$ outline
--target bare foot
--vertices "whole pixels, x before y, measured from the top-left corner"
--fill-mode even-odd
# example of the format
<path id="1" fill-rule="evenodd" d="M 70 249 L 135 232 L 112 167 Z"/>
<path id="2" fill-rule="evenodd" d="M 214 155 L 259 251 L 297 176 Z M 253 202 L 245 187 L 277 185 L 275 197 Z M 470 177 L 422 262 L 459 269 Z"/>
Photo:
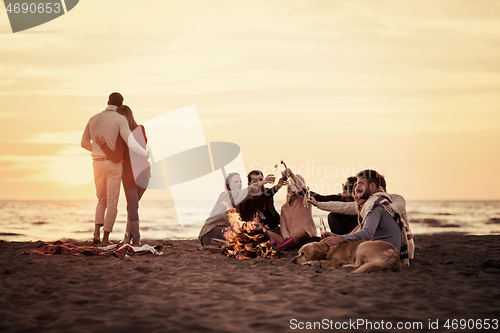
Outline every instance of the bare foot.
<path id="1" fill-rule="evenodd" d="M 94 229 L 93 238 L 93 244 L 99 244 L 101 240 L 100 239 L 100 231 L 101 225 L 96 224 Z"/>
<path id="2" fill-rule="evenodd" d="M 109 241 L 104 241 L 99 244 L 100 246 L 104 246 L 113 245 L 113 243 L 108 240 Z"/>

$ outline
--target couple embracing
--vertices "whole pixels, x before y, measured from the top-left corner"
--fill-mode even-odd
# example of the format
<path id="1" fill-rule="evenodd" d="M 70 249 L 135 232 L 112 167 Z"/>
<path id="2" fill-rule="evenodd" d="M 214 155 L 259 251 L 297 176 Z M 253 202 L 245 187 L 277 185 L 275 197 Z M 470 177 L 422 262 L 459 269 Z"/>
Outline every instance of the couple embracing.
<path id="1" fill-rule="evenodd" d="M 107 108 L 103 111 L 90 118 L 84 131 L 81 142 L 81 147 L 92 152 L 94 180 L 98 201 L 95 214 L 95 226 L 93 238 L 93 244 L 111 245 L 109 236 L 113 229 L 117 214 L 117 208 L 120 191 L 120 183 L 123 183 L 124 190 L 127 202 L 127 222 L 126 231 L 123 242 L 128 244 L 132 241 L 132 246 L 140 246 L 139 216 L 138 212 L 139 202 L 149 183 L 150 173 L 148 154 L 146 150 L 147 137 L 143 126 L 136 123 L 131 109 L 123 103 L 123 96 L 117 92 L 110 94 Z M 102 226 L 104 231 L 101 243 L 100 232 Z"/>

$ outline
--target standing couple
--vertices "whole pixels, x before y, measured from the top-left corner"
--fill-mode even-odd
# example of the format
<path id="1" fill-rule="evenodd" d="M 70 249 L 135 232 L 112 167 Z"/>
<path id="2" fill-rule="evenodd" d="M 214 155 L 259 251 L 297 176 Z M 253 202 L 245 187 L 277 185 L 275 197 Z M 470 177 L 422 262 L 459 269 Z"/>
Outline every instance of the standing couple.
<path id="1" fill-rule="evenodd" d="M 122 181 L 127 202 L 127 222 L 125 236 L 123 242 L 128 245 L 131 241 L 133 246 L 140 246 L 139 218 L 138 213 L 139 202 L 149 183 L 150 173 L 148 154 L 146 150 L 147 137 L 143 126 L 136 123 L 131 109 L 123 103 L 124 97 L 120 94 L 115 92 L 109 95 L 108 105 L 106 109 L 90 118 L 84 131 L 81 142 L 81 147 L 92 152 L 94 179 L 98 201 L 95 214 L 95 228 L 93 238 L 93 244 L 110 245 L 109 236 L 113 229 L 117 214 L 117 208 L 120 191 L 120 183 Z M 101 243 L 100 230 L 102 226 L 104 230 L 103 238 Z"/>

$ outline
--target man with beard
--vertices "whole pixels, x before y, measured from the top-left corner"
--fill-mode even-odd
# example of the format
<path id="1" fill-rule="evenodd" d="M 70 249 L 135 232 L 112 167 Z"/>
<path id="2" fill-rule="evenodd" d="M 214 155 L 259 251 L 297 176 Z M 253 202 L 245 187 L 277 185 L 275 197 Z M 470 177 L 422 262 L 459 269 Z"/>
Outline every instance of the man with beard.
<path id="1" fill-rule="evenodd" d="M 345 242 L 362 239 L 367 240 L 382 240 L 392 244 L 402 253 L 402 259 L 406 258 L 403 254 L 407 255 L 406 243 L 402 245 L 402 239 L 406 237 L 406 233 L 402 238 L 403 223 L 400 221 L 399 212 L 392 203 L 389 195 L 379 189 L 380 183 L 380 176 L 376 170 L 363 170 L 356 175 L 357 181 L 354 191 L 354 198 L 356 202 L 358 210 L 358 219 L 360 222 L 359 230 L 350 234 L 339 236 L 329 232 L 326 232 L 322 241 L 331 247 L 341 242 Z"/>

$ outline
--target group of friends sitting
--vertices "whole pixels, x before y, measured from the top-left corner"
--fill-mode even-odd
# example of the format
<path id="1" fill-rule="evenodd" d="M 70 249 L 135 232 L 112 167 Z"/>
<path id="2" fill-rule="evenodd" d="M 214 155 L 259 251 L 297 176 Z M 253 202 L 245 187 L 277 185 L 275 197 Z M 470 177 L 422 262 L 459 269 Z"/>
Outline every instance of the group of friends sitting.
<path id="1" fill-rule="evenodd" d="M 226 176 L 226 190 L 221 194 L 210 215 L 200 231 L 199 239 L 203 246 L 211 245 L 213 239 L 224 239 L 223 231 L 229 226 L 229 209 L 234 208 L 243 221 L 251 221 L 257 218 L 278 248 L 284 250 L 294 249 L 310 242 L 321 241 L 330 246 L 359 239 L 368 240 L 382 240 L 394 245 L 399 252 L 403 263 L 409 264 L 409 259 L 413 259 L 414 247 L 413 237 L 409 227 L 406 211 L 406 202 L 400 194 L 387 194 L 385 177 L 374 170 L 364 170 L 349 178 L 342 186 L 343 193 L 339 194 L 322 195 L 309 190 L 302 175 L 294 174 L 288 167 L 276 184 L 270 188 L 264 186 L 268 183 L 275 183 L 275 175 L 269 175 L 265 177 L 261 171 L 253 170 L 247 175 L 248 187 L 243 189 L 241 176 L 235 172 Z M 325 231 L 319 236 L 312 215 L 312 204 L 321 210 L 328 211 L 328 222 L 331 232 Z M 287 188 L 286 202 L 281 206 L 281 215 L 274 208 L 274 196 L 285 184 Z"/>

